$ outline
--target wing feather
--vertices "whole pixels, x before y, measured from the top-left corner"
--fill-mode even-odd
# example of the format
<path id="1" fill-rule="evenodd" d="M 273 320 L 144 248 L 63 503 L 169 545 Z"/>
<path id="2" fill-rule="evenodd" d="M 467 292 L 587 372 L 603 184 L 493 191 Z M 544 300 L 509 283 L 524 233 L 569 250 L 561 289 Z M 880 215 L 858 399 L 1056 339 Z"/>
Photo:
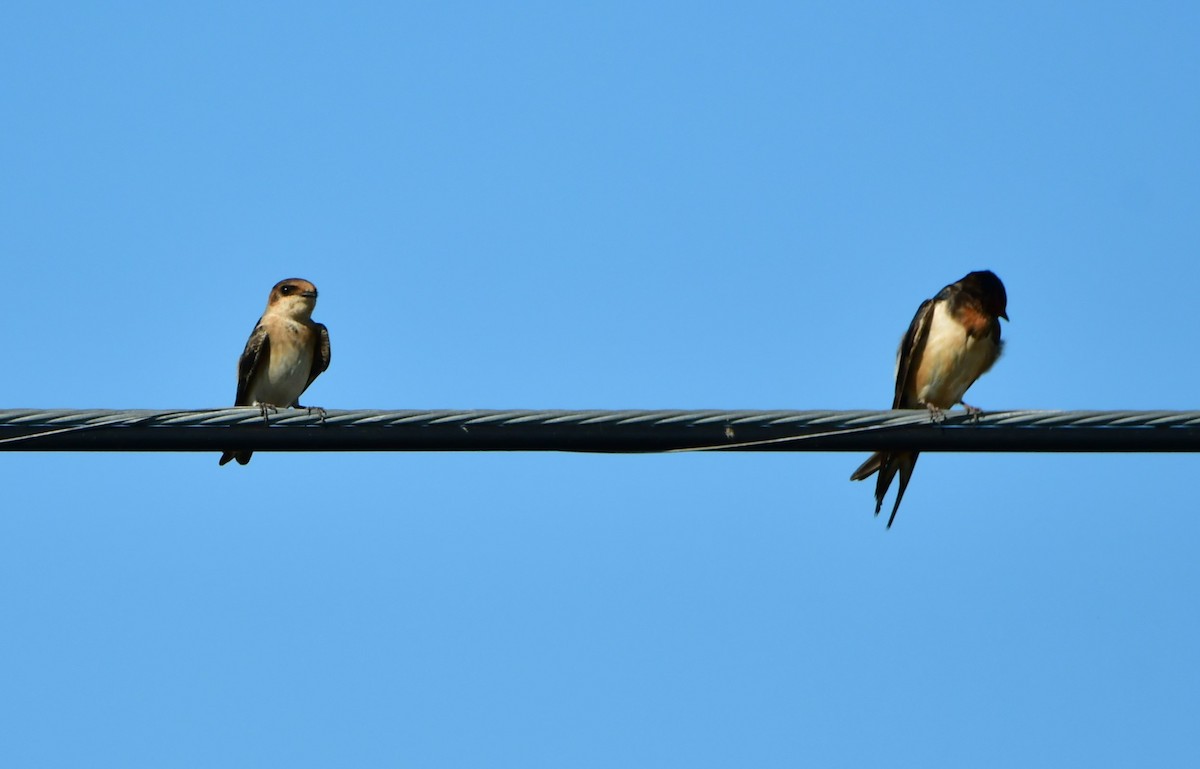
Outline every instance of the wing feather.
<path id="1" fill-rule="evenodd" d="M 315 325 L 319 335 L 318 341 L 315 346 L 312 364 L 305 387 L 306 390 L 319 374 L 325 371 L 329 366 L 331 358 L 331 350 L 329 334 L 325 325 L 317 323 Z"/>
<path id="2" fill-rule="evenodd" d="M 262 324 L 260 319 L 249 338 L 238 364 L 238 384 L 234 406 L 242 406 L 253 405 L 248 400 L 251 383 L 260 366 L 265 364 L 269 358 L 270 340 L 266 329 Z"/>
<path id="3" fill-rule="evenodd" d="M 920 360 L 928 338 L 933 314 L 934 305 L 938 297 L 924 301 L 920 306 L 902 340 L 897 355 L 897 368 L 893 409 L 918 407 L 920 404 L 910 401 L 905 395 L 911 391 L 910 378 L 916 374 L 915 362 Z"/>

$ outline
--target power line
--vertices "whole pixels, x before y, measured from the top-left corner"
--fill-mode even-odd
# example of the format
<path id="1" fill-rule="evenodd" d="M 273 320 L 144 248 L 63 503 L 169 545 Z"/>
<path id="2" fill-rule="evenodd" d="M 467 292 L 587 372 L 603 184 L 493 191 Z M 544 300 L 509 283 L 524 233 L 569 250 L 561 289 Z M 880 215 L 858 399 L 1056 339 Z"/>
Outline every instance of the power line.
<path id="1" fill-rule="evenodd" d="M 1055 452 L 1200 452 L 1200 411 L 1000 411 L 986 413 L 976 420 L 961 412 L 948 413 L 944 422 L 933 423 L 926 411 L 830 411 L 602 410 L 334 411 L 280 410 L 266 425 L 257 407 L 191 411 L 0 409 L 0 451 L 564 451 L 622 453 L 724 450 L 759 451 L 868 451 L 888 449 L 935 451 Z"/>

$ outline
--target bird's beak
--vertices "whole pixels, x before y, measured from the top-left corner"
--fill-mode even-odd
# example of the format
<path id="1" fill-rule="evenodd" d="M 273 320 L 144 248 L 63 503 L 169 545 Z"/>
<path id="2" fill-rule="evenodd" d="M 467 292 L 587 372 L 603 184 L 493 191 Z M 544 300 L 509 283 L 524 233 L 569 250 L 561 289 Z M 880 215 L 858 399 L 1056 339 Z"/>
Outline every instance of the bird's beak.
<path id="1" fill-rule="evenodd" d="M 314 291 L 302 291 L 301 296 L 308 298 L 315 298 L 318 294 Z"/>
<path id="2" fill-rule="evenodd" d="M 1006 313 L 1004 312 L 1003 312 L 999 314 L 999 317 L 1005 319 L 1003 320 L 1009 321 L 1009 319 Z"/>

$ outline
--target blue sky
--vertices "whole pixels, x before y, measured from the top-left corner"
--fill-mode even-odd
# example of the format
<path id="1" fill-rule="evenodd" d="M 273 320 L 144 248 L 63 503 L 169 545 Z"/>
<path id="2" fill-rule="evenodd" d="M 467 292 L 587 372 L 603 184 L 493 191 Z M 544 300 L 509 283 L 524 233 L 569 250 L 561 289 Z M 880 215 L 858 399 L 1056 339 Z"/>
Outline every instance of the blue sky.
<path id="1" fill-rule="evenodd" d="M 1200 281 L 1200 100 L 1195 99 L 1200 11 L 1185 3 L 938 4 L 804 3 L 81 4 L 11 3 L 0 12 L 0 241 L 5 289 L 6 407 L 209 408 L 232 403 L 236 359 L 274 281 L 296 275 L 316 282 L 334 361 L 305 399 L 328 408 L 883 408 L 890 404 L 895 346 L 920 301 L 972 269 L 993 268 L 1009 288 L 1008 352 L 968 398 L 984 408 L 1196 408 L 1195 287 Z M 864 455 L 257 454 L 249 467 L 217 467 L 217 454 L 5 454 L 0 521 L 1 761 L 10 766 L 932 766 L 1193 765 L 1200 758 L 1195 456 L 926 454 L 891 532 L 873 515 L 871 486 L 846 480 Z"/>

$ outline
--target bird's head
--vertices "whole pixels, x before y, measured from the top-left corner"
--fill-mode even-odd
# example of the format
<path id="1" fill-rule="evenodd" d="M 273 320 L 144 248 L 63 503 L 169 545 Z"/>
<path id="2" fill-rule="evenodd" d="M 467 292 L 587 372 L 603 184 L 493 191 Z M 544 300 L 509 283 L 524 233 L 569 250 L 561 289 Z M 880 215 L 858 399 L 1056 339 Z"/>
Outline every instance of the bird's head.
<path id="1" fill-rule="evenodd" d="M 318 293 L 315 285 L 305 279 L 291 278 L 278 282 L 272 289 L 269 297 L 267 311 L 280 313 L 296 319 L 309 320 L 315 307 Z"/>
<path id="2" fill-rule="evenodd" d="M 985 311 L 990 315 L 1008 320 L 1006 312 L 1007 306 L 1007 297 L 1005 288 L 1001 280 L 992 272 L 988 270 L 971 272 L 959 282 L 963 289 L 977 297 Z"/>

